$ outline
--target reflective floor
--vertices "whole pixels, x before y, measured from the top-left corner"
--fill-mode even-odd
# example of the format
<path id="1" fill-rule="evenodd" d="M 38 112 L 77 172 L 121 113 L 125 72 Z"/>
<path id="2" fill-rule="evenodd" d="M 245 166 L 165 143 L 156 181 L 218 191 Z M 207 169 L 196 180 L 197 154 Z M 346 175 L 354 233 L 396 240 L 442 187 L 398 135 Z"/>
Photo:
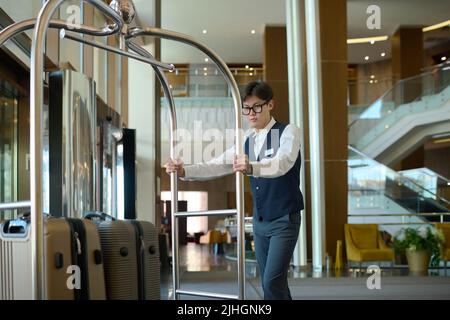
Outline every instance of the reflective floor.
<path id="1" fill-rule="evenodd" d="M 364 264 L 362 269 L 354 268 L 349 270 L 314 272 L 310 270 L 301 271 L 293 268 L 289 269 L 289 285 L 293 299 L 303 300 L 308 299 L 450 299 L 450 269 L 430 269 L 427 274 L 411 274 L 406 266 L 397 266 L 391 269 L 382 265 L 379 281 L 369 279 L 372 274 L 367 272 Z M 180 247 L 180 283 L 181 289 L 188 290 L 214 292 L 237 295 L 237 265 L 235 260 L 226 258 L 225 254 L 214 254 L 213 248 L 207 245 L 190 244 Z M 252 262 L 246 262 L 246 299 L 251 300 L 259 300 L 264 298 L 256 263 Z M 162 270 L 161 285 L 161 299 L 173 299 L 172 280 L 172 269 Z M 180 299 L 204 299 L 206 298 L 182 295 Z"/>

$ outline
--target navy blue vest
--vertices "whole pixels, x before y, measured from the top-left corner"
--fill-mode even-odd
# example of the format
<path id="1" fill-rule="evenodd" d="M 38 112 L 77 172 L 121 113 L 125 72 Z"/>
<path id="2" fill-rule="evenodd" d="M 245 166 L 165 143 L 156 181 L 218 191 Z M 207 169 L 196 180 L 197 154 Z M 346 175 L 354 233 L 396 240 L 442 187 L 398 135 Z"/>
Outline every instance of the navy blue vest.
<path id="1" fill-rule="evenodd" d="M 253 216 L 258 219 L 267 220 L 272 220 L 287 214 L 299 212 L 304 208 L 303 197 L 300 190 L 300 178 L 301 156 L 300 151 L 294 165 L 285 175 L 275 178 L 257 178 L 250 176 L 250 181 L 253 198 Z M 265 158 L 271 158 L 275 156 L 278 151 L 281 136 L 287 125 L 276 122 L 268 133 L 259 155 L 254 155 L 254 140 L 253 133 L 245 142 L 245 154 L 249 157 L 249 161 L 259 161 Z M 278 129 L 278 135 L 273 131 Z M 270 152 L 265 151 L 270 150 Z"/>

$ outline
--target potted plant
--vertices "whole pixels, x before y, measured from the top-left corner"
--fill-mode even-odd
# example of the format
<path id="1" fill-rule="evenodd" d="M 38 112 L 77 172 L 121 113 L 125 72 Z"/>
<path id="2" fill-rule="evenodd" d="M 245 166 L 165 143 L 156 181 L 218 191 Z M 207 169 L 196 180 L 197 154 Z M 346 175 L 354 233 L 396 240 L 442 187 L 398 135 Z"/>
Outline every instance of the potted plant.
<path id="1" fill-rule="evenodd" d="M 394 237 L 394 247 L 396 252 L 401 253 L 406 253 L 408 264 L 410 271 L 419 273 L 427 271 L 430 264 L 430 258 L 431 260 L 431 266 L 438 266 L 440 261 L 442 244 L 443 244 L 444 238 L 443 234 L 434 228 L 428 227 L 421 227 L 417 229 L 413 228 L 408 228 L 400 230 Z"/>

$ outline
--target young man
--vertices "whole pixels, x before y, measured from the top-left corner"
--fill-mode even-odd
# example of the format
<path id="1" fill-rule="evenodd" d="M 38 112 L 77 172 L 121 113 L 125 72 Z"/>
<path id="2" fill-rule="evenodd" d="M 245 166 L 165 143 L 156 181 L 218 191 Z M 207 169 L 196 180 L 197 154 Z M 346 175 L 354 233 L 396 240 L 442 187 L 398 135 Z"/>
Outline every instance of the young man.
<path id="1" fill-rule="evenodd" d="M 301 160 L 300 149 L 300 129 L 292 124 L 287 125 L 277 122 L 271 115 L 271 111 L 274 107 L 273 92 L 269 84 L 254 81 L 248 84 L 244 90 L 242 113 L 247 119 L 253 131 L 245 138 L 245 156 L 236 157 L 234 147 L 229 149 L 219 157 L 204 163 L 187 166 L 181 164 L 170 159 L 166 165 L 166 173 L 177 172 L 179 176 L 186 180 L 198 180 L 221 176 L 239 171 L 250 176 L 254 206 L 253 213 L 253 228 L 256 257 L 260 270 L 265 299 L 292 299 L 288 288 L 287 275 L 292 255 L 298 236 L 300 225 L 300 212 L 304 208 L 303 199 L 299 186 Z M 225 163 L 233 163 L 232 166 Z"/>

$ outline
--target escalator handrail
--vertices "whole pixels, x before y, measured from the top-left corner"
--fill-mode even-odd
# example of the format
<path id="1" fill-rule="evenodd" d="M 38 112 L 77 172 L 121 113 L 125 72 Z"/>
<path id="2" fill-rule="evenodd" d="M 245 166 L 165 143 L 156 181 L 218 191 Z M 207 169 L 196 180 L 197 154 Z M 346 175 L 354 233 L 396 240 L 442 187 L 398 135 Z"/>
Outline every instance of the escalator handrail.
<path id="1" fill-rule="evenodd" d="M 401 172 L 405 172 L 418 171 L 423 170 L 422 172 L 427 175 L 431 176 L 435 176 L 442 180 L 443 180 L 448 183 L 450 183 L 450 180 L 447 178 L 432 170 L 426 167 L 422 167 L 420 168 L 411 169 L 398 171 Z M 425 171 L 424 169 L 425 169 L 432 173 L 431 174 Z"/>
<path id="2" fill-rule="evenodd" d="M 348 145 L 348 149 L 356 153 L 361 156 L 371 160 L 372 161 L 381 166 L 386 168 L 386 169 L 395 173 L 400 179 L 412 184 L 418 188 L 432 195 L 441 201 L 445 203 L 450 206 L 450 201 L 447 200 L 435 194 L 429 190 L 418 184 L 413 180 L 400 174 L 394 170 L 379 162 L 360 151 L 350 145 Z"/>
<path id="3" fill-rule="evenodd" d="M 418 79 L 426 76 L 434 74 L 444 69 L 445 68 L 447 63 L 441 63 L 443 64 L 436 65 L 431 71 L 427 71 L 417 75 L 402 79 L 395 83 L 394 86 L 387 90 L 382 96 L 377 99 L 372 103 L 365 108 L 366 109 L 359 114 L 361 114 L 372 107 L 372 106 L 382 102 L 389 93 L 390 93 L 398 87 L 402 85 L 406 82 L 414 79 Z M 361 119 L 358 117 L 350 123 L 348 127 L 348 132 L 352 126 L 358 121 Z M 450 61 L 448 61 L 448 64 L 450 64 Z"/>

